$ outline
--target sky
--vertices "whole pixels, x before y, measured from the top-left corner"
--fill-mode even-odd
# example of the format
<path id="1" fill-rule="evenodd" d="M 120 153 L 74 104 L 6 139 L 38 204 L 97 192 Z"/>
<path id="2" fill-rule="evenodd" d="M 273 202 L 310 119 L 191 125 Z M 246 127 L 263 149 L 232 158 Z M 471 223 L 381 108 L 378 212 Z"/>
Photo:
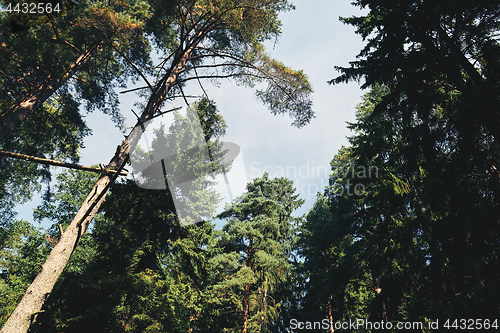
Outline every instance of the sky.
<path id="1" fill-rule="evenodd" d="M 231 80 L 221 80 L 217 83 L 205 82 L 204 87 L 210 97 L 216 104 L 228 127 L 223 140 L 237 144 L 240 148 L 240 156 L 244 162 L 244 171 L 248 181 L 267 172 L 272 177 L 286 177 L 293 180 L 298 193 L 305 203 L 294 215 L 305 214 L 311 208 L 318 192 L 322 192 L 327 184 L 330 171 L 329 163 L 342 145 L 349 145 L 346 137 L 353 134 L 346 128 L 346 121 L 354 121 L 356 104 L 360 103 L 363 92 L 356 82 L 331 86 L 326 82 L 339 74 L 333 66 L 348 66 L 349 61 L 353 61 L 365 43 L 354 32 L 354 28 L 341 23 L 338 18 L 342 16 L 361 15 L 360 10 L 350 4 L 350 0 L 294 0 L 296 9 L 282 14 L 282 34 L 278 40 L 266 44 L 268 54 L 293 69 L 302 69 L 309 79 L 314 90 L 312 97 L 315 116 L 307 126 L 299 129 L 290 125 L 293 120 L 286 115 L 273 116 L 269 110 L 256 99 L 252 89 L 238 86 Z M 97 111 L 86 116 L 87 125 L 92 129 L 92 135 L 86 138 L 80 164 L 87 165 L 102 163 L 107 164 L 123 139 L 123 133 L 117 129 L 108 117 Z M 130 110 L 136 98 L 134 93 L 120 94 L 122 112 L 126 119 L 127 126 L 132 126 L 136 119 Z M 18 217 L 33 221 L 32 210 L 41 202 L 37 196 L 30 202 L 18 208 Z M 185 88 L 186 94 L 201 94 L 198 87 L 192 85 Z M 179 100 L 166 107 L 183 106 L 183 102 Z"/>

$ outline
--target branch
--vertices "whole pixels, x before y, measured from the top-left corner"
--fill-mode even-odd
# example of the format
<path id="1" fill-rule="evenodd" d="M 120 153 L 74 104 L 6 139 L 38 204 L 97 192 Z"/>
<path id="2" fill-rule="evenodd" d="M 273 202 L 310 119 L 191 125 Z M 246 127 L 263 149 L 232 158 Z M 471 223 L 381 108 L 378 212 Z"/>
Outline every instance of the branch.
<path id="1" fill-rule="evenodd" d="M 189 103 L 187 99 L 181 86 L 179 84 L 179 89 L 186 105 L 186 107 L 189 107 Z"/>
<path id="2" fill-rule="evenodd" d="M 166 70 L 163 65 L 174 55 L 177 50 L 172 52 L 156 66 L 150 67 L 149 69 L 161 68 L 162 69 Z"/>
<path id="3" fill-rule="evenodd" d="M 201 81 L 198 76 L 199 76 L 197 72 L 196 67 L 193 68 L 198 81 L 199 85 L 206 97 L 206 98 L 210 100 L 209 96 L 208 95 L 201 82 Z"/>
<path id="4" fill-rule="evenodd" d="M 261 79 L 268 79 L 268 77 L 266 76 L 261 76 L 256 74 L 246 73 L 231 73 L 233 74 L 221 75 L 208 75 L 200 76 L 190 77 L 176 81 L 175 85 L 189 81 L 195 79 L 212 79 L 221 78 L 219 79 L 241 76 L 246 76 L 253 77 Z"/>
<path id="5" fill-rule="evenodd" d="M 208 68 L 226 67 L 231 66 L 247 68 L 254 69 L 256 68 L 250 64 L 246 63 L 220 63 L 222 64 L 202 65 L 195 65 L 190 67 L 186 67 L 183 71 L 183 73 L 193 69 Z"/>
<path id="6" fill-rule="evenodd" d="M 266 80 L 268 80 L 275 84 L 277 88 L 283 92 L 293 103 L 297 105 L 296 96 L 293 96 L 290 92 L 285 89 L 281 83 L 276 80 L 274 75 L 268 71 L 261 68 L 246 60 L 234 55 L 221 50 L 213 49 L 212 48 L 196 47 L 199 49 L 205 50 L 213 53 L 212 54 L 200 55 L 199 58 L 206 57 L 215 57 L 228 58 L 232 59 L 241 63 L 243 65 L 240 67 L 245 67 L 253 69 L 258 72 L 263 74 L 263 76 L 254 75 L 248 74 L 248 76 L 252 76 Z M 265 65 L 266 61 L 261 59 L 261 60 Z M 235 66 L 238 64 L 234 64 Z"/>
<path id="7" fill-rule="evenodd" d="M 117 172 L 114 170 L 109 170 L 101 168 L 90 167 L 77 164 L 63 162 L 42 158 L 12 152 L 4 151 L 0 151 L 0 156 L 3 156 L 33 162 L 48 165 L 64 167 L 68 168 L 93 172 L 101 174 L 104 173 L 109 173 L 113 174 Z M 122 171 L 118 174 L 121 176 L 127 176 L 127 173 Z"/>
<path id="8" fill-rule="evenodd" d="M 155 118 L 163 115 L 170 112 L 176 111 L 182 109 L 182 107 L 176 107 L 172 109 L 170 109 L 168 110 L 163 112 L 159 112 L 159 113 L 151 117 L 149 120 L 151 120 Z"/>
<path id="9" fill-rule="evenodd" d="M 484 79 L 481 75 L 476 69 L 467 59 L 460 49 L 442 27 L 440 25 L 436 27 L 438 35 L 444 40 L 445 44 L 449 49 L 466 72 L 471 79 L 474 85 L 478 86 L 483 83 Z"/>
<path id="10" fill-rule="evenodd" d="M 108 41 L 115 51 L 119 53 L 132 67 L 143 79 L 146 83 L 152 92 L 154 90 L 152 86 L 145 76 L 129 58 L 115 46 L 112 42 L 108 40 Z"/>
<path id="11" fill-rule="evenodd" d="M 225 64 L 203 65 L 196 66 L 190 67 L 193 68 L 211 67 L 230 66 L 239 66 L 245 68 L 254 69 L 254 70 L 263 74 L 263 76 L 247 73 L 239 73 L 231 75 L 233 76 L 243 76 L 245 75 L 262 79 L 271 81 L 286 95 L 293 101 L 295 99 L 280 83 L 276 81 L 272 74 L 265 70 L 259 67 L 244 59 L 231 54 L 224 51 L 210 48 L 206 48 L 200 46 L 196 48 L 207 51 L 212 52 L 212 54 L 204 54 L 193 57 L 194 58 L 214 57 L 218 57 L 223 58 L 229 58 L 241 63 Z M 229 76 L 215 76 L 221 78 L 225 78 Z M 186 79 L 182 81 L 187 81 L 190 79 Z M 199 77 L 202 78 L 207 78 L 205 77 Z"/>
<path id="12" fill-rule="evenodd" d="M 144 87 L 140 87 L 127 90 L 119 92 L 122 94 L 131 92 L 139 90 L 148 89 L 148 88 L 151 89 L 151 87 L 149 86 L 142 86 Z"/>

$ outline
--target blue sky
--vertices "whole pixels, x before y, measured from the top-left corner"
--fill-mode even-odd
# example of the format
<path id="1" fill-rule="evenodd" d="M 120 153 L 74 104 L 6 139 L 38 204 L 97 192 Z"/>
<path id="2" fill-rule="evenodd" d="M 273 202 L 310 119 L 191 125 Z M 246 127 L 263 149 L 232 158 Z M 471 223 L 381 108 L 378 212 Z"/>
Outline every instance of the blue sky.
<path id="1" fill-rule="evenodd" d="M 296 214 L 306 213 L 313 204 L 318 191 L 322 191 L 327 184 L 330 171 L 329 163 L 341 146 L 347 144 L 346 136 L 352 135 L 346 127 L 346 121 L 354 121 L 355 106 L 360 102 L 361 91 L 358 84 L 354 83 L 331 86 L 326 82 L 338 75 L 333 66 L 346 66 L 359 52 L 363 45 L 361 38 L 354 33 L 353 27 L 344 25 L 338 20 L 339 16 L 360 15 L 359 9 L 351 5 L 349 0 L 294 0 L 295 10 L 282 14 L 282 35 L 278 41 L 266 44 L 269 55 L 294 69 L 302 69 L 308 76 L 313 88 L 313 107 L 316 116 L 310 124 L 300 129 L 290 126 L 292 120 L 287 116 L 273 116 L 268 109 L 257 101 L 251 89 L 235 85 L 231 80 L 221 80 L 218 85 L 206 82 L 204 86 L 210 98 L 215 101 L 228 126 L 226 136 L 222 139 L 240 145 L 248 181 L 266 171 L 273 177 L 285 176 L 293 180 L 301 196 L 306 202 Z M 123 139 L 123 135 L 106 116 L 96 112 L 87 116 L 86 121 L 94 133 L 85 140 L 85 148 L 82 152 L 81 164 L 88 165 L 101 163 L 106 165 Z M 136 96 L 131 93 L 122 96 L 122 109 L 128 126 L 133 125 L 135 118 L 130 110 Z M 39 204 L 39 198 L 18 208 L 18 217 L 32 221 L 32 209 Z M 184 90 L 188 94 L 201 94 L 196 86 L 189 86 Z M 180 100 L 171 106 L 183 106 Z"/>

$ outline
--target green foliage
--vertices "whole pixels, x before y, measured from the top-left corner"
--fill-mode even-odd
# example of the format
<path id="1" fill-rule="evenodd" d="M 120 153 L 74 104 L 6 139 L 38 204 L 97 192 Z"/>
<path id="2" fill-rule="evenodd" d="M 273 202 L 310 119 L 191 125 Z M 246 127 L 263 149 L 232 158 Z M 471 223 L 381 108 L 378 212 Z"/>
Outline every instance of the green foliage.
<path id="1" fill-rule="evenodd" d="M 302 204 L 290 180 L 265 176 L 248 183 L 248 191 L 220 217 L 227 222 L 220 233 L 207 221 L 181 228 L 169 190 L 143 190 L 128 180 L 115 184 L 91 230 L 82 237 L 59 283 L 32 328 L 33 332 L 240 332 L 245 323 L 249 332 L 286 332 L 290 317 L 304 321 L 368 319 L 372 321 L 421 321 L 451 318 L 498 318 L 499 278 L 498 270 L 500 198 L 499 147 L 500 130 L 499 89 L 498 3 L 491 1 L 398 1 L 358 0 L 354 4 L 370 9 L 366 16 L 345 18 L 368 43 L 358 57 L 333 83 L 362 79 L 369 90 L 356 110 L 356 121 L 347 125 L 354 132 L 349 147 L 342 147 L 332 161 L 330 183 L 304 220 L 291 215 Z M 126 77 L 136 78 L 124 55 L 147 74 L 155 74 L 154 90 L 161 86 L 190 45 L 195 49 L 165 99 L 175 98 L 190 78 L 238 78 L 236 82 L 260 89 L 256 94 L 276 114 L 289 113 L 297 127 L 313 118 L 310 97 L 312 89 L 304 72 L 292 70 L 267 55 L 261 43 L 280 35 L 279 12 L 293 8 L 286 0 L 152 1 L 82 2 L 56 17 L 42 16 L 32 21 L 18 15 L 2 21 L 0 58 L 9 60 L 0 64 L 0 108 L 7 111 L 49 76 L 66 72 L 70 63 L 84 50 L 100 40 L 106 41 L 93 60 L 14 133 L 13 140 L 2 143 L 1 149 L 76 161 L 87 129 L 78 110 L 81 102 L 90 109 L 108 106 L 119 122 L 113 88 L 126 83 Z M 0 219 L 0 323 L 4 322 L 59 235 L 58 225 L 64 226 L 72 219 L 96 176 L 75 171 L 59 174 L 55 194 L 36 210 L 36 219 L 50 219 L 55 225 L 44 234 L 24 221 L 13 221 L 12 206 L 27 199 L 39 188 L 38 179 L 47 176 L 47 170 L 26 163 L 0 159 Z M 221 164 L 218 138 L 225 133 L 225 125 L 209 97 L 194 102 L 215 164 Z M 214 211 L 215 198 L 202 191 L 211 179 L 202 179 L 192 190 L 192 201 L 187 207 L 209 214 Z M 189 166 L 166 177 L 182 176 L 205 169 L 211 161 L 195 159 L 194 155 L 180 154 L 176 158 L 189 161 Z M 176 113 L 174 124 L 168 129 L 177 141 L 192 138 L 192 133 L 180 124 L 190 120 Z M 150 69 L 150 45 L 143 32 L 160 48 L 161 65 Z M 165 126 L 156 131 L 152 146 L 154 152 L 169 144 Z M 147 164 L 150 156 L 137 154 Z"/>
<path id="2" fill-rule="evenodd" d="M 341 218 L 353 240 L 351 260 L 364 275 L 357 275 L 376 292 L 373 301 L 368 303 L 370 316 L 375 319 L 392 320 L 419 320 L 468 316 L 498 317 L 500 308 L 491 305 L 498 292 L 498 258 L 491 253 L 498 253 L 499 179 L 496 166 L 498 162 L 499 115 L 495 106 L 498 102 L 498 62 L 491 59 L 498 58 L 500 48 L 497 40 L 499 7 L 494 1 L 464 2 L 460 1 L 444 2 L 401 1 L 395 2 L 360 0 L 354 4 L 369 9 L 368 15 L 360 17 L 343 18 L 344 22 L 355 26 L 358 33 L 368 42 L 349 68 L 338 68 L 342 73 L 333 83 L 364 79 L 364 87 L 371 88 L 358 108 L 357 121 L 348 127 L 357 133 L 350 140 L 352 147 L 339 153 L 332 163 L 331 188 L 357 183 L 365 186 L 364 194 L 353 196 L 327 191 L 331 211 L 343 211 Z M 356 167 L 377 166 L 379 170 L 376 179 L 360 179 L 343 171 L 343 160 Z M 340 246 L 342 237 L 333 242 Z"/>
<path id="3" fill-rule="evenodd" d="M 33 156 L 58 160 L 70 160 L 74 162 L 78 161 L 80 149 L 83 145 L 83 139 L 90 131 L 79 114 L 78 105 L 70 95 L 65 94 L 55 97 L 43 106 L 41 112 L 35 114 L 20 125 L 14 138 L 0 143 L 0 150 L 22 153 Z M 50 174 L 47 166 L 39 165 L 30 162 L 15 160 L 5 157 L 0 157 L 0 210 L 4 212 L 3 223 L 7 223 L 13 216 L 12 210 L 15 205 L 24 203 L 33 197 L 34 193 L 41 190 L 41 181 L 50 181 Z"/>
<path id="4" fill-rule="evenodd" d="M 439 126 L 439 114 L 431 113 L 424 119 L 414 112 L 409 123 L 403 113 L 374 114 L 374 109 L 382 103 L 388 88 L 375 85 L 364 97 L 364 101 L 358 108 L 357 121 L 348 126 L 357 134 L 350 138 L 351 148 L 342 148 L 333 160 L 330 186 L 318 200 L 308 216 L 301 239 L 308 293 L 303 311 L 328 314 L 328 298 L 331 294 L 331 313 L 334 318 L 349 318 L 362 317 L 375 321 L 423 321 L 427 318 L 440 319 L 470 315 L 497 318 L 499 309 L 491 305 L 499 291 L 497 274 L 491 274 L 498 268 L 498 261 L 490 254 L 498 252 L 498 205 L 495 201 L 499 194 L 498 174 L 490 171 L 492 161 L 497 151 L 497 144 L 486 135 L 476 136 L 469 133 L 467 140 L 457 135 L 447 126 Z M 348 171 L 377 166 L 377 172 L 368 177 L 359 177 L 359 173 Z M 334 190 L 363 185 L 364 193 Z M 482 146 L 482 153 L 478 155 L 477 146 Z"/>
<path id="5" fill-rule="evenodd" d="M 54 224 L 51 229 L 51 234 L 59 234 L 58 224 L 65 228 L 68 226 L 86 198 L 86 194 L 91 190 L 93 185 L 99 176 L 96 173 L 73 170 L 68 170 L 61 173 L 56 176 L 57 183 L 54 189 L 54 193 L 48 198 L 38 207 L 34 211 L 34 219 L 41 222 L 45 219 L 51 220 Z"/>
<path id="6" fill-rule="evenodd" d="M 497 2 L 488 0 L 474 2 L 452 1 L 441 1 L 425 2 L 409 0 L 393 2 L 361 0 L 354 3 L 358 6 L 371 9 L 366 16 L 343 18 L 344 23 L 354 25 L 361 36 L 368 41 L 366 46 L 348 68 L 338 68 L 343 74 L 330 82 L 335 83 L 364 79 L 363 87 L 370 87 L 378 84 L 386 86 L 390 91 L 375 109 L 375 113 L 388 112 L 400 112 L 405 114 L 405 121 L 410 121 L 413 111 L 425 119 L 435 108 L 449 127 L 453 126 L 462 135 L 485 130 L 499 140 L 500 119 L 497 109 L 499 92 L 498 75 L 500 67 L 497 60 L 500 54 L 500 46 L 496 37 L 498 30 L 498 18 L 500 10 Z"/>
<path id="7" fill-rule="evenodd" d="M 79 97 L 85 99 L 89 110 L 98 108 L 112 116 L 119 126 L 121 121 L 113 89 L 118 83 L 123 84 L 126 77 L 122 74 L 133 74 L 130 70 L 125 70 L 126 62 L 115 50 L 121 49 L 122 53 L 128 54 L 133 60 L 142 63 L 147 63 L 149 53 L 129 52 L 128 48 L 138 48 L 143 51 L 145 39 L 141 38 L 141 30 L 148 15 L 149 5 L 144 1 L 97 2 L 79 1 L 77 5 L 69 1 L 60 3 L 62 10 L 60 14 L 51 15 L 9 14 L 0 23 L 0 33 L 2 41 L 0 48 L 0 57 L 4 59 L 0 66 L 0 83 L 4 89 L 0 95 L 2 106 L 1 115 L 8 112 L 21 101 L 36 91 L 49 80 L 62 79 L 79 56 L 102 41 L 108 42 L 98 53 L 78 74 L 75 80 L 67 82 L 65 88 L 78 92 Z M 15 31 L 12 26 L 13 20 L 32 16 L 40 17 L 39 21 L 20 31 Z M 112 47 L 111 43 L 117 43 L 117 48 Z"/>
<path id="8" fill-rule="evenodd" d="M 208 277 L 208 246 L 212 241 L 213 226 L 207 222 L 180 228 L 170 191 L 166 190 L 150 190 L 139 188 L 131 179 L 114 185 L 103 206 L 103 213 L 97 216 L 90 233 L 84 235 L 60 281 L 45 306 L 46 312 L 38 316 L 37 323 L 31 328 L 35 332 L 59 332 L 63 331 L 80 332 L 96 331 L 101 332 L 185 332 L 194 327 L 206 300 L 205 290 Z M 58 224 L 64 225 L 74 214 L 95 180 L 95 175 L 71 170 L 58 175 L 55 195 L 36 210 L 37 219 L 47 218 Z M 216 111 L 215 104 L 202 100 L 197 103 L 202 126 L 208 138 L 215 142 L 225 127 L 224 121 Z M 161 145 L 164 133 L 158 130 L 152 146 Z M 181 126 L 174 134 L 180 136 L 190 134 Z M 54 224 L 52 232 L 58 232 Z"/>
<path id="9" fill-rule="evenodd" d="M 294 243 L 296 218 L 291 217 L 292 212 L 303 204 L 303 200 L 299 199 L 291 181 L 285 178 L 270 179 L 266 173 L 262 178 L 257 178 L 247 185 L 248 192 L 230 207 L 232 208 L 221 216 L 228 221 L 217 237 L 218 254 L 211 259 L 212 283 L 209 290 L 207 305 L 210 311 L 205 314 L 206 327 L 215 331 L 240 332 L 243 324 L 246 319 L 249 332 L 268 331 L 279 324 L 279 317 L 284 311 L 283 306 L 284 300 L 279 297 L 287 283 L 293 283 L 292 248 Z"/>
<path id="10" fill-rule="evenodd" d="M 50 250 L 53 243 L 58 241 L 56 239 L 43 235 L 41 231 L 33 226 L 27 221 L 20 220 L 14 222 L 7 227 L 0 230 L 0 326 L 3 325 L 31 282 L 40 270 L 46 256 Z"/>
<path id="11" fill-rule="evenodd" d="M 85 104 L 88 110 L 99 109 L 111 115 L 117 125 L 122 125 L 123 117 L 118 111 L 116 94 L 113 90 L 119 84 L 124 84 L 127 78 L 138 74 L 125 68 L 129 64 L 116 49 L 141 65 L 149 65 L 149 52 L 143 52 L 148 46 L 141 32 L 148 15 L 149 5 L 143 1 L 97 2 L 79 1 L 77 5 L 69 1 L 59 2 L 61 13 L 38 15 L 18 13 L 2 13 L 0 20 L 0 99 L 0 116 L 5 116 L 23 101 L 45 89 L 48 82 L 62 81 L 64 85 L 55 93 L 32 115 L 23 121 L 0 145 L 0 149 L 45 158 L 78 161 L 80 151 L 83 147 L 83 138 L 90 133 L 80 112 L 80 104 Z M 2 156 L 0 163 L 0 209 L 3 224 L 13 220 L 13 206 L 27 202 L 36 191 L 41 191 L 40 182 L 50 180 L 49 169 L 26 162 L 10 160 Z M 94 58 L 89 62 L 71 79 L 65 78 L 76 59 L 101 41 L 109 42 L 99 49 Z"/>

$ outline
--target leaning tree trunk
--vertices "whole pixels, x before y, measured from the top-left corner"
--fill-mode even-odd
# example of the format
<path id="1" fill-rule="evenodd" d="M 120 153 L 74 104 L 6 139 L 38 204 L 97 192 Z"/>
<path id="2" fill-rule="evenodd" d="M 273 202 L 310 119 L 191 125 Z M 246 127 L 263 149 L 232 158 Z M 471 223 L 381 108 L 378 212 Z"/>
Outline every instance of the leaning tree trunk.
<path id="1" fill-rule="evenodd" d="M 22 121 L 35 112 L 35 110 L 39 107 L 55 92 L 71 77 L 87 63 L 97 52 L 103 46 L 103 41 L 94 44 L 89 50 L 79 56 L 76 60 L 62 76 L 49 77 L 48 82 L 40 83 L 31 94 L 18 104 L 13 110 L 9 111 L 0 118 L 0 141 L 6 138 Z"/>
<path id="2" fill-rule="evenodd" d="M 140 138 L 140 131 L 132 130 L 122 144 L 117 150 L 106 169 L 116 170 L 114 175 L 103 175 L 98 180 L 73 220 L 49 255 L 41 270 L 27 290 L 22 299 L 2 329 L 0 333 L 26 333 L 34 319 L 41 309 L 66 265 L 80 238 L 86 230 L 102 203 L 109 188 L 128 161 L 130 151 L 138 142 Z M 165 99 L 171 87 L 176 80 L 178 75 L 184 67 L 196 45 L 195 41 L 184 50 L 180 50 L 169 71 L 153 93 L 147 105 L 134 129 L 145 125 L 148 120 L 152 118 Z"/>

